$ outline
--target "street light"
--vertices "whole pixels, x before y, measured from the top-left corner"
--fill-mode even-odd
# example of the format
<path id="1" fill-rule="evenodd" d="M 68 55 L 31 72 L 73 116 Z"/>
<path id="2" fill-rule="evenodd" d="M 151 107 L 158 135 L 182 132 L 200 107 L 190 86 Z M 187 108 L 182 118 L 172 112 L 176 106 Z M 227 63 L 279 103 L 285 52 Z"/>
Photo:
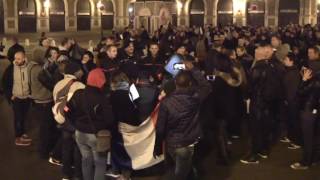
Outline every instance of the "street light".
<path id="1" fill-rule="evenodd" d="M 101 22 L 101 29 L 100 27 L 101 33 L 101 40 L 103 37 L 103 32 L 102 19 L 103 13 L 104 7 L 105 9 L 103 2 L 102 4 L 101 0 L 99 0 L 97 3 L 97 9 L 100 10 Z"/>
<path id="2" fill-rule="evenodd" d="M 133 17 L 134 19 L 133 10 L 134 10 L 132 6 L 128 8 L 129 16 L 129 27 L 132 28 L 133 28 Z"/>
<path id="3" fill-rule="evenodd" d="M 44 8 L 49 9 L 51 5 L 50 0 L 45 0 L 43 6 L 44 4 Z"/>

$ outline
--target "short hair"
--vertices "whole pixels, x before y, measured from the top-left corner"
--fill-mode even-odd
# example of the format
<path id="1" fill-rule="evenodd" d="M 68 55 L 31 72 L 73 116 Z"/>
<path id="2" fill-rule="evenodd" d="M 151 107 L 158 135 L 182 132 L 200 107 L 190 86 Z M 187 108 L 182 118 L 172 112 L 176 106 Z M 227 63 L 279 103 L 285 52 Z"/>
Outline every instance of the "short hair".
<path id="1" fill-rule="evenodd" d="M 185 89 L 190 87 L 192 85 L 192 81 L 193 81 L 192 75 L 190 71 L 188 71 L 182 70 L 184 71 L 180 71 L 175 78 L 175 84 L 177 88 L 181 88 Z"/>
<path id="2" fill-rule="evenodd" d="M 317 54 L 320 54 L 320 52 L 319 48 L 315 46 L 312 46 L 307 49 L 310 49 L 315 50 L 313 51 Z"/>
<path id="3" fill-rule="evenodd" d="M 244 52 L 246 52 L 246 48 L 242 46 L 237 46 L 236 49 L 238 49 Z"/>
<path id="4" fill-rule="evenodd" d="M 149 48 L 153 45 L 155 45 L 159 47 L 159 44 L 157 42 L 151 41 L 149 44 L 148 48 Z"/>
<path id="5" fill-rule="evenodd" d="M 111 78 L 111 85 L 113 86 L 117 85 L 122 82 L 128 82 L 130 81 L 128 77 L 124 72 L 120 71 L 115 71 L 117 72 L 112 73 Z"/>
<path id="6" fill-rule="evenodd" d="M 275 35 L 272 35 L 270 39 L 275 38 L 281 41 L 281 36 L 277 34 L 273 34 Z"/>
<path id="7" fill-rule="evenodd" d="M 294 56 L 296 55 L 291 52 L 289 52 L 287 56 L 290 61 L 291 61 L 296 65 L 298 62 L 298 60 L 296 56 Z"/>
<path id="8" fill-rule="evenodd" d="M 110 44 L 112 45 L 107 45 L 106 48 L 107 52 L 108 51 L 113 47 L 117 48 L 118 47 L 114 44 Z"/>

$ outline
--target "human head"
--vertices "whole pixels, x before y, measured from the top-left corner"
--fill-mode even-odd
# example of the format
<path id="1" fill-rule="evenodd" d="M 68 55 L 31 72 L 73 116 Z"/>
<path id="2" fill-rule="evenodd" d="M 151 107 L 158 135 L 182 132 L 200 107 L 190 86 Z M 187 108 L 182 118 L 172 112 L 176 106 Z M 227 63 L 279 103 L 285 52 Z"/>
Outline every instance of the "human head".
<path id="1" fill-rule="evenodd" d="M 64 74 L 73 75 L 78 79 L 81 79 L 83 75 L 83 71 L 81 69 L 80 65 L 79 65 L 76 63 L 72 62 L 68 62 L 65 67 L 64 72 Z"/>
<path id="2" fill-rule="evenodd" d="M 89 61 L 93 61 L 94 57 L 94 55 L 89 51 L 87 51 L 82 55 L 81 60 L 82 64 L 85 64 L 89 62 Z"/>
<path id="3" fill-rule="evenodd" d="M 55 61 L 58 60 L 60 53 L 58 48 L 54 47 L 51 47 L 53 48 L 50 48 L 49 55 L 50 58 Z"/>
<path id="4" fill-rule="evenodd" d="M 180 55 L 185 56 L 187 54 L 187 50 L 185 45 L 182 44 L 178 46 L 176 50 L 176 53 Z"/>
<path id="5" fill-rule="evenodd" d="M 152 56 L 156 56 L 158 54 L 159 50 L 159 45 L 157 43 L 153 42 L 151 43 L 150 43 L 149 47 L 149 51 L 151 55 Z"/>
<path id="6" fill-rule="evenodd" d="M 236 53 L 238 57 L 241 57 L 246 54 L 246 49 L 244 47 L 240 46 L 239 45 L 236 49 Z"/>
<path id="7" fill-rule="evenodd" d="M 107 56 L 111 59 L 115 59 L 117 56 L 118 50 L 116 46 L 114 45 L 111 45 L 107 46 L 106 50 Z"/>
<path id="8" fill-rule="evenodd" d="M 42 46 L 46 48 L 49 48 L 50 47 L 50 43 L 48 38 L 43 38 L 42 40 L 41 38 L 40 46 Z"/>
<path id="9" fill-rule="evenodd" d="M 101 68 L 97 68 L 89 72 L 87 80 L 87 85 L 93 87 L 100 88 L 98 89 L 103 89 L 103 88 L 106 83 L 106 78 L 104 73 L 102 69 Z"/>
<path id="10" fill-rule="evenodd" d="M 72 44 L 71 45 L 71 40 L 68 38 L 64 38 L 61 42 L 61 46 L 67 49 L 71 49 L 70 48 Z"/>
<path id="11" fill-rule="evenodd" d="M 276 35 L 273 35 L 271 38 L 271 44 L 273 48 L 278 48 L 281 44 L 282 42 L 280 36 Z"/>
<path id="12" fill-rule="evenodd" d="M 296 58 L 296 56 L 292 53 L 290 53 L 284 58 L 283 63 L 286 67 L 291 67 L 295 65 L 297 61 Z"/>
<path id="13" fill-rule="evenodd" d="M 124 48 L 125 52 L 129 55 L 133 55 L 134 54 L 135 46 L 134 48 L 134 43 L 131 41 L 127 43 L 124 45 Z"/>
<path id="14" fill-rule="evenodd" d="M 15 53 L 14 58 L 14 63 L 19 66 L 21 66 L 25 64 L 26 60 L 25 53 L 23 51 L 19 51 Z"/>
<path id="15" fill-rule="evenodd" d="M 188 71 L 182 70 L 184 71 L 180 71 L 175 78 L 175 81 L 176 89 L 187 89 L 191 87 L 192 85 L 193 78 L 191 73 L 192 72 Z"/>
<path id="16" fill-rule="evenodd" d="M 107 47 L 108 45 L 112 45 L 115 44 L 115 38 L 112 36 L 110 36 L 106 38 L 106 43 Z"/>
<path id="17" fill-rule="evenodd" d="M 126 74 L 120 71 L 116 71 L 116 72 L 112 74 L 111 81 L 111 88 L 114 92 L 115 89 L 116 91 L 118 87 L 124 84 L 127 85 L 128 85 L 130 81 L 129 80 L 129 79 Z"/>
<path id="18" fill-rule="evenodd" d="M 319 60 L 319 54 L 320 52 L 318 48 L 316 47 L 309 47 L 308 50 L 308 59 L 312 61 L 315 60 Z"/>

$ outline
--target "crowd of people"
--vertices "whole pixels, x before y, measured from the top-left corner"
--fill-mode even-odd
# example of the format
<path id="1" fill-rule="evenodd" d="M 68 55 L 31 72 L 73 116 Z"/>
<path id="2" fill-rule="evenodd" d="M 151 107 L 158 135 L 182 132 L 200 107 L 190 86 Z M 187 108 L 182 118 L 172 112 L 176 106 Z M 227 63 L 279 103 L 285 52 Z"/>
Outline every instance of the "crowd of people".
<path id="1" fill-rule="evenodd" d="M 27 60 L 24 48 L 13 38 L 14 44 L 8 51 L 7 58 L 11 63 L 4 73 L 2 81 L 5 95 L 14 112 L 15 145 L 20 146 L 30 146 L 32 142 L 24 126 L 29 108 L 33 108 L 34 116 L 39 123 L 38 144 L 39 156 L 53 164 L 62 166 L 63 179 L 103 180 L 106 175 L 114 178 L 128 180 L 137 170 L 163 175 L 170 167 L 174 167 L 174 179 L 181 180 L 193 178 L 201 179 L 202 171 L 198 166 L 206 155 L 200 151 L 212 143 L 217 153 L 217 163 L 221 165 L 229 165 L 232 152 L 230 146 L 234 140 L 242 137 L 248 132 L 251 142 L 247 153 L 239 161 L 245 164 L 259 164 L 262 159 L 267 159 L 272 151 L 272 146 L 279 141 L 288 144 L 288 150 L 302 149 L 301 159 L 289 166 L 295 170 L 305 170 L 320 161 L 319 143 L 320 73 L 320 30 L 310 25 L 301 26 L 291 24 L 282 28 L 225 26 L 221 27 L 206 26 L 202 28 L 191 28 L 161 27 L 151 35 L 144 28 L 138 29 L 127 28 L 102 39 L 93 51 L 82 48 L 76 41 L 70 38 L 64 38 L 59 47 L 50 46 L 50 40 L 43 35 L 38 46 L 33 50 L 31 59 Z M 101 151 L 100 145 L 102 141 L 107 148 Z"/>

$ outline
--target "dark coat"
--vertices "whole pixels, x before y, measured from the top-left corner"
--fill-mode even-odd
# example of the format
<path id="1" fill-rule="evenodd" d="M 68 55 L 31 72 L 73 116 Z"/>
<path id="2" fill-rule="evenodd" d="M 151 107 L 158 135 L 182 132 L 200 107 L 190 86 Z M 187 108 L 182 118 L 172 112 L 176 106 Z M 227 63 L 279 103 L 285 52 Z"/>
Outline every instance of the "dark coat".
<path id="1" fill-rule="evenodd" d="M 84 133 L 88 133 L 93 134 L 97 133 L 100 130 L 105 130 L 103 129 L 111 130 L 113 127 L 114 120 L 112 111 L 112 107 L 109 100 L 102 91 L 97 88 L 88 86 L 85 89 L 77 90 L 67 104 L 69 110 L 66 114 L 66 116 L 73 120 L 73 125 L 74 123 L 76 129 Z"/>
<path id="2" fill-rule="evenodd" d="M 14 82 L 13 76 L 14 66 L 12 62 L 7 68 L 4 73 L 2 79 L 2 85 L 4 92 L 5 95 L 9 103 L 11 103 L 12 92 L 13 86 L 13 80 Z"/>
<path id="3" fill-rule="evenodd" d="M 296 100 L 297 92 L 299 86 L 301 82 L 301 78 L 299 70 L 296 66 L 292 66 L 294 67 L 288 67 L 286 68 L 286 72 L 284 76 L 285 97 L 285 100 L 288 102 L 292 102 Z"/>
<path id="4" fill-rule="evenodd" d="M 199 109 L 201 104 L 211 91 L 210 85 L 198 70 L 193 70 L 192 72 L 193 76 L 197 83 L 197 87 L 189 89 L 177 90 L 163 100 L 160 105 L 158 119 L 156 127 L 156 149 L 160 148 L 163 140 L 165 140 L 167 147 L 177 148 L 178 147 L 184 147 L 192 144 L 197 142 L 202 135 L 202 131 L 200 126 L 199 115 Z"/>
<path id="5" fill-rule="evenodd" d="M 146 118 L 150 116 L 157 104 L 158 100 L 159 91 L 158 91 L 157 87 L 149 83 L 141 84 L 142 83 L 138 84 L 137 85 L 137 89 L 140 97 L 135 101 L 136 104 L 138 108 L 139 114 L 139 118 L 141 122 L 145 120 L 146 120 Z"/>

